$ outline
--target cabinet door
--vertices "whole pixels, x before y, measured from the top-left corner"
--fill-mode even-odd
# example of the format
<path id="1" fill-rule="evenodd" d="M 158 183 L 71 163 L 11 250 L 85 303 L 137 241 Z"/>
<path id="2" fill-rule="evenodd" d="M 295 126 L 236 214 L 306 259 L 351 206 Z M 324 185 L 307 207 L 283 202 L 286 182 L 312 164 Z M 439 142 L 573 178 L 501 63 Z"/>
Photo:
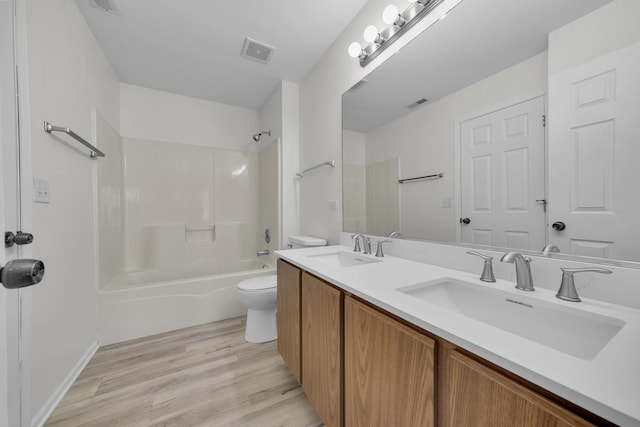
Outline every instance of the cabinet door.
<path id="1" fill-rule="evenodd" d="M 300 298 L 301 274 L 301 270 L 279 259 L 277 270 L 277 331 L 278 339 L 277 344 L 278 350 L 296 380 L 301 384 L 301 331 L 300 327 L 301 305 Z"/>
<path id="2" fill-rule="evenodd" d="M 304 271 L 302 278 L 302 388 L 325 425 L 329 427 L 342 425 L 342 293 L 337 289 Z"/>
<path id="3" fill-rule="evenodd" d="M 434 355 L 435 344 L 433 340 L 394 320 L 382 313 L 351 298 L 346 298 L 345 306 L 345 426 L 433 426 L 435 422 L 434 417 Z"/>
<path id="4" fill-rule="evenodd" d="M 576 415 L 497 372 L 456 351 L 452 351 L 448 360 L 448 396 L 441 396 L 447 400 L 447 407 L 443 417 L 443 425 L 454 426 L 477 425 L 513 427 L 520 426 L 588 426 L 592 425 Z"/>

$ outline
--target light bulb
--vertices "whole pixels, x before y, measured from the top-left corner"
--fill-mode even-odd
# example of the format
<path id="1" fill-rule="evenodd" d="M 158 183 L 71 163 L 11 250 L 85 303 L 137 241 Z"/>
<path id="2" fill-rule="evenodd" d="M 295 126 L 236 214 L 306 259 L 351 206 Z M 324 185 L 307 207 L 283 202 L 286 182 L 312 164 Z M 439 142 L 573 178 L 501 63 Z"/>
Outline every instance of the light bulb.
<path id="1" fill-rule="evenodd" d="M 389 25 L 394 23 L 397 18 L 399 14 L 398 7 L 392 4 L 391 4 L 387 6 L 386 6 L 383 12 L 382 17 L 385 24 Z"/>
<path id="2" fill-rule="evenodd" d="M 378 37 L 379 33 L 377 29 L 374 25 L 369 25 L 371 26 L 366 27 L 364 31 L 364 40 L 369 43 L 371 43 L 375 41 Z"/>
<path id="3" fill-rule="evenodd" d="M 361 45 L 357 42 L 354 42 L 349 45 L 348 51 L 349 55 L 353 58 L 359 58 L 362 53 L 362 49 Z"/>

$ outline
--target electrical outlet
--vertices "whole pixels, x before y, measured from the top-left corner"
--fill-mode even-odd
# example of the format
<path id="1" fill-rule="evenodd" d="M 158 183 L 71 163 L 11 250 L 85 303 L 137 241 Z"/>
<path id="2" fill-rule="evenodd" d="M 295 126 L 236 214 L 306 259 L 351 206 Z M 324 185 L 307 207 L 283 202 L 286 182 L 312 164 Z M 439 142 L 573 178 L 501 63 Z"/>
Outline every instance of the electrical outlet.
<path id="1" fill-rule="evenodd" d="M 34 198 L 34 202 L 41 203 L 50 203 L 50 190 L 49 181 L 45 179 L 37 178 L 33 177 L 34 188 L 34 192 L 33 196 Z"/>
<path id="2" fill-rule="evenodd" d="M 338 206 L 338 201 L 336 200 L 329 200 L 328 205 L 330 210 L 337 210 Z"/>

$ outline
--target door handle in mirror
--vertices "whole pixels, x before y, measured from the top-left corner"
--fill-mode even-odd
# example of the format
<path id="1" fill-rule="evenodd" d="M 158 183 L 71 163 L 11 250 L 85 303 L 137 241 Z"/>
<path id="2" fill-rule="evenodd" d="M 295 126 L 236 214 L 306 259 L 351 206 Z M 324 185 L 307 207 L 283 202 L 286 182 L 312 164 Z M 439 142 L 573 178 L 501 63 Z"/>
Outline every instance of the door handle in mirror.
<path id="1" fill-rule="evenodd" d="M 564 222 L 559 221 L 552 223 L 552 228 L 557 231 L 560 231 L 565 230 L 566 226 Z"/>

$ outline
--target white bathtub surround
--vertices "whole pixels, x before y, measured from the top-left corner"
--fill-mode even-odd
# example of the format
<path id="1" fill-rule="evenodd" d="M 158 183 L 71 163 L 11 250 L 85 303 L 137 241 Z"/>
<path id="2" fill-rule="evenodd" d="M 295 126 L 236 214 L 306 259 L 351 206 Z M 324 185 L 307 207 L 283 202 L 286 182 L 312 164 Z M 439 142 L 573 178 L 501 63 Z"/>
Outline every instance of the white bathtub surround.
<path id="1" fill-rule="evenodd" d="M 246 310 L 239 301 L 236 293 L 237 283 L 248 278 L 273 274 L 271 267 L 262 268 L 261 260 L 256 260 L 252 270 L 231 273 L 171 280 L 167 277 L 162 281 L 161 271 L 147 271 L 122 275 L 108 288 L 99 291 L 98 296 L 98 332 L 99 342 L 102 346 L 155 334 L 244 315 Z M 245 269 L 252 267 L 246 264 Z"/>
<path id="2" fill-rule="evenodd" d="M 228 262 L 255 257 L 258 231 L 259 182 L 258 153 L 213 148 L 128 138 L 124 138 L 125 190 L 127 195 L 125 208 L 126 240 L 126 271 L 153 269 L 170 269 L 190 267 L 194 264 L 212 259 L 221 262 Z"/>
<path id="3" fill-rule="evenodd" d="M 466 248 L 395 239 L 386 245 L 384 258 L 377 258 L 373 255 L 357 255 L 373 262 L 345 267 L 332 266 L 324 259 L 312 256 L 341 251 L 353 257 L 353 245 L 348 233 L 342 233 L 342 241 L 345 246 L 334 246 L 277 252 L 279 256 L 343 289 L 488 360 L 604 418 L 621 425 L 640 425 L 640 408 L 637 404 L 640 387 L 640 372 L 637 368 L 637 362 L 640 358 L 640 309 L 628 305 L 638 305 L 638 288 L 632 291 L 633 283 L 624 284 L 631 276 L 623 274 L 621 268 L 611 267 L 614 272 L 605 279 L 593 276 L 587 288 L 578 283 L 582 303 L 573 303 L 559 300 L 555 297 L 560 281 L 560 269 L 554 274 L 557 263 L 567 266 L 586 265 L 582 263 L 535 258 L 532 264 L 536 291 L 526 292 L 515 289 L 515 269 L 513 265 L 498 262 L 499 257 L 493 259 L 497 282 L 490 284 L 479 280 L 483 260 L 464 254 Z M 588 317 L 611 318 L 624 325 L 597 354 L 579 357 L 530 340 L 404 293 L 398 289 L 442 278 L 450 278 L 464 281 L 476 287 L 537 301 L 540 305 L 557 307 L 559 311 L 583 310 Z M 604 302 L 591 296 L 603 285 L 610 290 L 610 300 L 635 300 L 634 304 L 626 301 L 627 307 Z M 421 262 L 396 257 L 391 255 L 410 252 L 414 258 L 422 258 Z M 456 269 L 440 267 L 436 263 L 461 265 Z M 599 282 L 617 276 L 620 282 Z M 640 271 L 634 270 L 636 288 Z"/>

